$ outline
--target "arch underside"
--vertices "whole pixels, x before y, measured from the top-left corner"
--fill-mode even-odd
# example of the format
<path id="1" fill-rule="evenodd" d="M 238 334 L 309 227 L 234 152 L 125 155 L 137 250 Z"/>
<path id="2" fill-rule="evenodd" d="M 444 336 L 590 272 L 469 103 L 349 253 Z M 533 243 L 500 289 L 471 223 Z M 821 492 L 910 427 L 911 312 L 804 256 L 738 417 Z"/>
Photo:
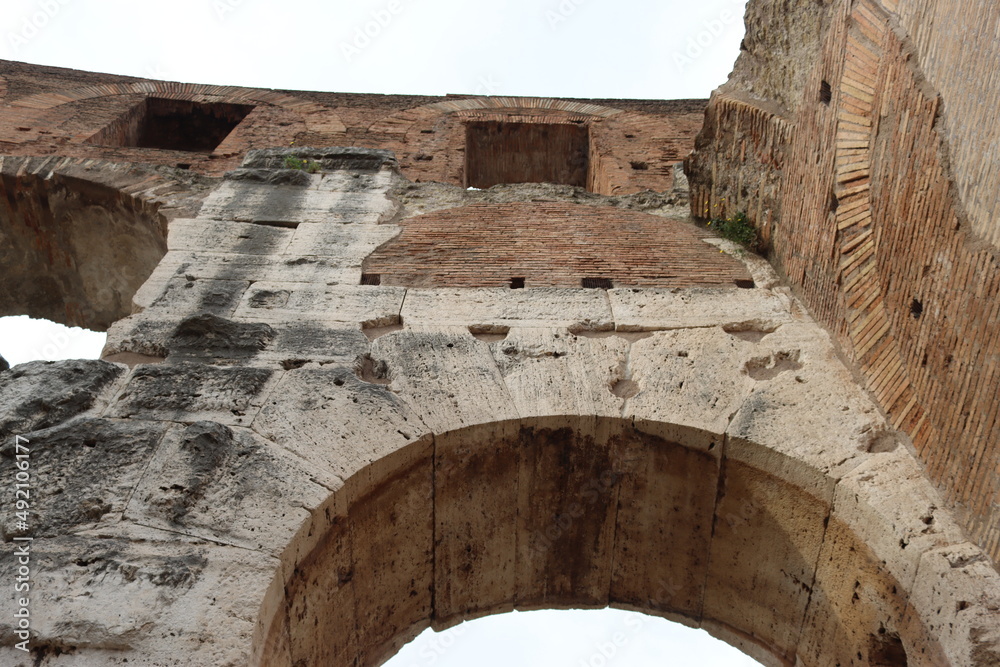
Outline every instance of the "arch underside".
<path id="1" fill-rule="evenodd" d="M 441 434 L 407 446 L 353 477 L 313 517 L 286 552 L 288 565 L 269 593 L 284 599 L 257 639 L 262 665 L 378 665 L 429 625 L 438 630 L 471 618 L 518 609 L 617 607 L 645 612 L 705 629 L 767 664 L 938 664 L 944 656 L 908 603 L 911 572 L 901 561 L 891 568 L 852 526 L 860 517 L 836 502 L 768 470 L 754 444 L 672 424 L 566 415 L 490 423 Z M 842 481 L 841 505 L 851 505 L 847 497 L 874 484 L 898 483 L 901 470 L 912 493 L 915 481 L 906 457 L 897 452 L 876 457 Z M 923 526 L 933 523 L 936 511 L 923 489 Z M 876 662 L 889 646 L 911 661 Z"/>

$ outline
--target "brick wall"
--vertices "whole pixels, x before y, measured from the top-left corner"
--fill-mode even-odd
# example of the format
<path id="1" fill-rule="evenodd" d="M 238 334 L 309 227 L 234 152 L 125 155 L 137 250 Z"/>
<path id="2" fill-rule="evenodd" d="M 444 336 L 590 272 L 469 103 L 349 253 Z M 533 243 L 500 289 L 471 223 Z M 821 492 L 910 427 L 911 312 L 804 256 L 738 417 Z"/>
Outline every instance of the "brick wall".
<path id="1" fill-rule="evenodd" d="M 6 87 L 0 89 L 0 154 L 33 156 L 50 155 L 172 165 L 215 176 L 235 168 L 250 148 L 301 146 L 353 146 L 390 149 L 396 153 L 403 173 L 412 180 L 465 184 L 466 123 L 474 122 L 573 123 L 588 128 L 591 167 L 587 179 L 588 189 L 603 194 L 627 194 L 649 189 L 664 191 L 672 187 L 672 166 L 687 155 L 702 121 L 705 101 L 600 101 L 499 97 L 480 98 L 456 96 L 442 98 L 295 92 L 151 81 L 0 61 L 0 71 Z M 206 104 L 250 105 L 255 108 L 215 150 L 203 152 L 122 146 L 121 137 L 132 124 L 129 114 L 148 97 Z"/>
<path id="2" fill-rule="evenodd" d="M 978 40 L 932 25 L 933 12 L 908 11 L 904 21 L 915 35 L 914 46 L 893 27 L 894 16 L 875 0 L 835 3 L 823 43 L 802 91 L 802 101 L 789 119 L 763 102 L 751 103 L 734 91 L 714 99 L 707 116 L 726 128 L 725 140 L 707 133 L 700 140 L 692 186 L 692 213 L 737 207 L 754 216 L 770 240 L 772 260 L 803 297 L 815 315 L 831 329 L 896 427 L 908 433 L 931 478 L 963 515 L 966 529 L 996 560 L 1000 559 L 1000 383 L 1000 264 L 992 241 L 1000 228 L 995 222 L 996 190 L 963 184 L 963 175 L 981 174 L 987 185 L 994 174 L 983 138 L 976 140 L 956 129 L 979 124 L 986 139 L 995 131 L 995 86 L 989 102 L 982 99 L 980 86 L 969 86 L 967 72 L 945 76 L 940 65 L 993 51 L 993 36 Z M 946 145 L 941 100 L 915 63 L 931 63 L 943 82 L 952 142 Z M 961 22 L 981 20 L 988 12 L 978 4 Z M 996 60 L 985 59 L 979 66 L 986 73 Z M 824 81 L 830 88 L 829 102 L 823 100 Z"/>
<path id="3" fill-rule="evenodd" d="M 507 204 L 476 204 L 402 220 L 403 233 L 366 258 L 363 269 L 366 274 L 380 274 L 381 284 L 420 287 L 509 287 L 513 278 L 524 278 L 523 287 L 581 287 L 582 278 L 609 278 L 614 286 L 650 286 L 683 287 L 703 285 L 733 286 L 736 281 L 751 281 L 745 265 L 700 240 L 708 234 L 691 224 L 638 212 L 607 207 L 573 205 L 569 203 L 515 203 Z"/>

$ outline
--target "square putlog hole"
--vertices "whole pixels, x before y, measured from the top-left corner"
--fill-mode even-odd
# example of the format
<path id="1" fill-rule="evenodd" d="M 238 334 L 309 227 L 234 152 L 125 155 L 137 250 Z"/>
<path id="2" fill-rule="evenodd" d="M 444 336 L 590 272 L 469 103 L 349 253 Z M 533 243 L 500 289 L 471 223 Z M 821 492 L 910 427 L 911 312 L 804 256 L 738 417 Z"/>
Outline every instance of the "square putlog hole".
<path id="1" fill-rule="evenodd" d="M 210 152 L 217 148 L 236 127 L 255 107 L 251 105 L 242 105 L 223 103 L 201 103 L 190 101 L 150 97 L 134 107 L 89 139 L 88 143 L 110 146 L 148 148 L 192 152 Z"/>
<path id="2" fill-rule="evenodd" d="M 466 186 L 484 189 L 501 183 L 549 183 L 587 187 L 589 164 L 589 129 L 586 125 L 565 124 L 513 123 L 498 121 L 472 121 L 466 125 Z"/>

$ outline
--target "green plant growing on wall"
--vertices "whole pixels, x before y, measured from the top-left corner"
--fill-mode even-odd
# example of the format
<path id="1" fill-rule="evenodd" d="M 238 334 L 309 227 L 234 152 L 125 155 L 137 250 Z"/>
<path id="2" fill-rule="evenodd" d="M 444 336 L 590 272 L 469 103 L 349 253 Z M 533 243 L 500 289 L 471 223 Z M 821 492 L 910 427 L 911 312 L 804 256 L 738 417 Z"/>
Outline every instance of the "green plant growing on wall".
<path id="1" fill-rule="evenodd" d="M 755 251 L 759 250 L 760 238 L 756 229 L 744 212 L 740 211 L 726 218 L 714 218 L 707 224 L 712 227 L 724 238 L 740 245 L 750 250 Z"/>
<path id="2" fill-rule="evenodd" d="M 285 156 L 284 163 L 285 168 L 290 169 L 294 169 L 306 171 L 308 173 L 316 173 L 321 170 L 321 166 L 318 162 L 293 156 Z"/>

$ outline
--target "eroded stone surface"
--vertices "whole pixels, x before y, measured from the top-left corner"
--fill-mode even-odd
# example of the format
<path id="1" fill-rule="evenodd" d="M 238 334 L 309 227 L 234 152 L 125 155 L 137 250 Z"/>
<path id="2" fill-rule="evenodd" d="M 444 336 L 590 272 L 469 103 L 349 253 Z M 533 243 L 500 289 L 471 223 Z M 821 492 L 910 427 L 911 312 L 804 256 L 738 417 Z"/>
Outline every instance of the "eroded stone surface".
<path id="1" fill-rule="evenodd" d="M 4 443 L 12 436 L 55 425 L 82 414 L 99 410 L 105 406 L 117 382 L 124 374 L 124 367 L 101 361 L 63 361 L 59 362 L 33 362 L 22 364 L 0 375 L 0 437 Z"/>
<path id="2" fill-rule="evenodd" d="M 142 481 L 138 483 L 125 514 L 127 519 L 147 525 L 266 552 L 279 553 L 299 525 L 329 494 L 329 489 L 314 481 L 305 466 L 247 429 L 231 428 L 215 422 L 200 421 L 183 428 L 172 429 L 144 472 Z"/>
<path id="3" fill-rule="evenodd" d="M 29 497 L 31 513 L 25 528 L 18 528 L 20 521 L 12 511 L 4 517 L 3 536 L 7 542 L 14 536 L 55 537 L 105 523 L 113 523 L 119 519 L 130 496 L 166 429 L 159 423 L 84 418 L 65 422 L 47 429 L 22 434 L 17 447 L 14 438 L 5 438 L 2 444 L 2 457 L 12 462 L 18 453 L 28 452 L 30 464 L 31 480 Z M 15 508 L 16 488 L 10 484 L 3 492 L 8 507 Z"/>
<path id="4" fill-rule="evenodd" d="M 191 362 L 171 364 L 138 366 L 132 373 L 112 409 L 111 414 L 118 417 L 188 421 L 207 420 L 236 425 L 251 423 L 254 415 L 263 403 L 268 383 L 275 372 L 269 368 L 208 366 Z"/>

